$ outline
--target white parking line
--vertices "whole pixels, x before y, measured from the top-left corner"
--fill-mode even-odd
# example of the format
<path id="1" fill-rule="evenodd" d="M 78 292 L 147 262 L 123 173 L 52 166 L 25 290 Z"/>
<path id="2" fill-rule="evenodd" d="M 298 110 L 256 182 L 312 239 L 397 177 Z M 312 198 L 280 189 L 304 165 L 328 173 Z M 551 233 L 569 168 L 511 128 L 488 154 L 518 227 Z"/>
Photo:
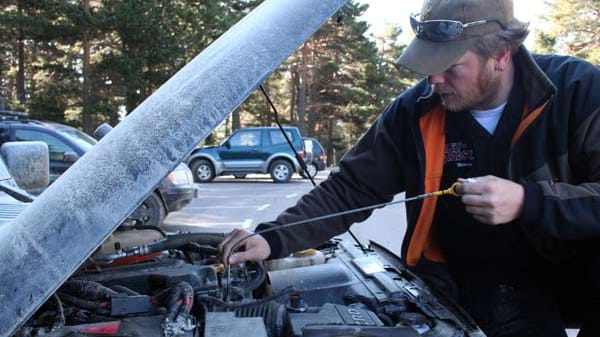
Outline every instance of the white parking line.
<path id="1" fill-rule="evenodd" d="M 231 195 L 200 195 L 196 198 L 199 199 L 231 199 Z M 257 194 L 255 195 L 236 195 L 236 198 L 241 198 L 239 199 L 246 198 L 255 198 L 253 199 L 260 198 L 272 198 L 275 196 L 272 194 L 268 194 L 260 195 L 262 194 Z"/>
<path id="2" fill-rule="evenodd" d="M 261 206 L 260 206 L 255 210 L 259 211 L 262 211 L 271 206 L 269 205 L 271 204 L 265 204 Z"/>
<path id="3" fill-rule="evenodd" d="M 290 198 L 292 198 L 298 196 L 298 193 L 294 193 L 292 194 L 288 195 L 285 197 L 289 199 Z"/>
<path id="4" fill-rule="evenodd" d="M 253 208 L 257 207 L 255 206 L 249 206 L 251 205 L 245 206 L 195 206 L 193 205 L 187 208 L 188 209 L 232 209 Z"/>
<path id="5" fill-rule="evenodd" d="M 248 229 L 251 225 L 252 223 L 252 219 L 246 219 L 242 225 L 243 230 L 244 229 Z"/>

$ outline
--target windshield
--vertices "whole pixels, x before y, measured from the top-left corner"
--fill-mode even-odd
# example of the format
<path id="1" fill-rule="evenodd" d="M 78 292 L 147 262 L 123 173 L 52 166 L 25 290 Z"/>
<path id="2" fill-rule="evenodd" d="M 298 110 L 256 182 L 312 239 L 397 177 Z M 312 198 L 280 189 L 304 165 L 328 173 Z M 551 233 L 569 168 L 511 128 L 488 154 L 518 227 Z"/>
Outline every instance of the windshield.
<path id="1" fill-rule="evenodd" d="M 68 138 L 75 143 L 80 147 L 86 152 L 92 148 L 97 142 L 94 138 L 76 129 L 65 129 L 63 130 L 59 130 L 58 132 Z"/>

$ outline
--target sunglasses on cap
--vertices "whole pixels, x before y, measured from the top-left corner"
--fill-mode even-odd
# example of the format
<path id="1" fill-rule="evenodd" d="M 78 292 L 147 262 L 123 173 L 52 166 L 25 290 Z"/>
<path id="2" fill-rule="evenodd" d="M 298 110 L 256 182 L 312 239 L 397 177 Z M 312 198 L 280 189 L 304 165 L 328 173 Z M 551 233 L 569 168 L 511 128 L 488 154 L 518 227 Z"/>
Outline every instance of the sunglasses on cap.
<path id="1" fill-rule="evenodd" d="M 463 23 L 459 21 L 451 20 L 430 20 L 420 21 L 417 17 L 418 14 L 412 14 L 410 17 L 410 21 L 412 29 L 417 37 L 423 39 L 436 42 L 443 42 L 455 40 L 461 36 L 466 28 L 481 25 L 492 22 L 498 24 L 504 30 L 506 29 L 506 25 L 499 20 L 495 19 L 489 19 L 476 21 L 468 23 Z"/>

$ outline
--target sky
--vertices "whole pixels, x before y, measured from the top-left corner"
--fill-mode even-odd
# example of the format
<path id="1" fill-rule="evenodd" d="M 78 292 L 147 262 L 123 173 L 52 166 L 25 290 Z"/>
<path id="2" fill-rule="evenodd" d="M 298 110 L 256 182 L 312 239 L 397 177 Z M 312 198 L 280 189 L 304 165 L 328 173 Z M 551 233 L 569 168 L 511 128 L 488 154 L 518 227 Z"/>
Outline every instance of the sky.
<path id="1" fill-rule="evenodd" d="M 364 20 L 371 24 L 371 30 L 373 34 L 383 31 L 387 24 L 401 24 L 403 31 L 402 42 L 407 43 L 412 38 L 412 34 L 409 23 L 409 14 L 419 12 L 423 2 L 422 0 L 411 1 L 403 0 L 358 0 L 359 3 L 369 4 L 369 9 L 367 9 L 363 16 Z M 526 22 L 530 22 L 530 28 L 531 32 L 525 44 L 529 46 L 533 43 L 536 27 L 538 30 L 541 24 L 539 16 L 547 10 L 545 3 L 548 0 L 514 0 L 515 17 L 520 20 Z"/>

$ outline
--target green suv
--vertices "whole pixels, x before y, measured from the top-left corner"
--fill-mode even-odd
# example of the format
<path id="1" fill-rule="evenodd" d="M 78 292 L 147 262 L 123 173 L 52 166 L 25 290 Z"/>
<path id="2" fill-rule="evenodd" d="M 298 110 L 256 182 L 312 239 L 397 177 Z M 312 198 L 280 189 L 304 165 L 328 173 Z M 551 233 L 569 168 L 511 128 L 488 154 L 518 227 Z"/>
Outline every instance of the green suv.
<path id="1" fill-rule="evenodd" d="M 284 127 L 285 132 L 296 150 L 292 150 L 280 129 L 276 127 L 254 127 L 238 129 L 219 146 L 207 146 L 196 149 L 188 157 L 187 162 L 193 173 L 195 181 L 202 183 L 209 182 L 217 176 L 224 175 L 233 175 L 237 178 L 241 178 L 250 173 L 269 173 L 274 182 L 278 183 L 289 182 L 293 173 L 301 171 L 301 166 L 297 159 L 297 155 L 304 160 L 304 149 L 302 137 L 297 127 Z"/>

